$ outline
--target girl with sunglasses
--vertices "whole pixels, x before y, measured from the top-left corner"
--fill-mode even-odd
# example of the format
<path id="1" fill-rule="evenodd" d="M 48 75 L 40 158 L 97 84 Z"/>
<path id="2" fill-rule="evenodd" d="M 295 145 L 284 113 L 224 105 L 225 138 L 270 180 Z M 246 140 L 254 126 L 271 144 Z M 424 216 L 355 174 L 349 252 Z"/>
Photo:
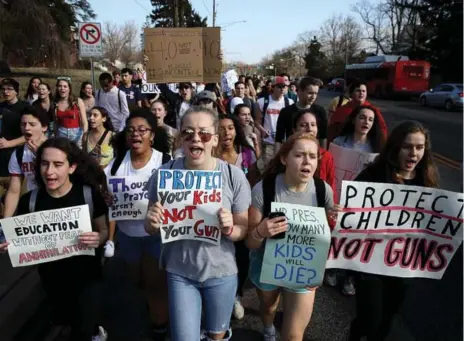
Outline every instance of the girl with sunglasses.
<path id="1" fill-rule="evenodd" d="M 161 242 L 159 236 L 151 236 L 146 233 L 144 227 L 144 220 L 120 220 L 116 221 L 110 221 L 110 228 L 109 239 L 105 247 L 105 257 L 112 257 L 114 253 L 114 236 L 117 225 L 120 255 L 128 265 L 129 276 L 133 284 L 143 289 L 149 306 L 155 337 L 162 339 L 165 335 L 168 318 L 168 307 L 165 274 L 159 270 L 158 262 Z M 117 134 L 112 142 L 116 157 L 105 169 L 106 176 L 136 176 L 142 181 L 147 181 L 153 173 L 164 163 L 170 161 L 169 150 L 169 138 L 165 130 L 157 126 L 155 118 L 149 109 L 143 108 L 132 112 L 126 121 L 125 130 Z"/>
<path id="2" fill-rule="evenodd" d="M 94 107 L 90 110 L 89 119 L 89 131 L 83 135 L 83 150 L 93 157 L 99 164 L 103 168 L 105 168 L 113 158 L 113 148 L 110 143 L 110 142 L 114 135 L 114 130 L 108 111 L 102 107 Z"/>
<path id="3" fill-rule="evenodd" d="M 375 161 L 357 176 L 356 181 L 379 183 L 385 183 L 438 188 L 438 173 L 432 157 L 431 142 L 429 132 L 419 122 L 406 121 L 396 126 L 391 132 L 384 147 Z M 352 322 L 348 341 L 358 341 L 367 336 L 367 341 L 384 341 L 389 333 L 393 317 L 402 305 L 410 283 L 419 279 L 411 279 L 363 273 L 356 273 L 357 292 L 356 297 L 357 308 L 356 319 Z"/>
<path id="4" fill-rule="evenodd" d="M 273 322 L 281 295 L 283 299 L 283 324 L 281 332 L 281 340 L 287 340 L 302 341 L 305 329 L 309 323 L 312 314 L 315 296 L 315 288 L 285 288 L 263 283 L 260 280 L 266 239 L 286 231 L 288 227 L 286 217 L 267 218 L 270 212 L 271 202 L 281 202 L 320 207 L 324 207 L 330 220 L 335 221 L 340 208 L 334 205 L 332 188 L 326 183 L 314 176 L 318 165 L 319 155 L 319 143 L 315 136 L 309 133 L 295 133 L 282 146 L 266 168 L 262 180 L 252 189 L 252 202 L 249 212 L 249 231 L 246 241 L 247 246 L 251 249 L 250 260 L 249 278 L 256 288 L 260 303 L 261 318 L 264 326 L 264 341 L 276 341 L 276 332 Z"/>
<path id="5" fill-rule="evenodd" d="M 161 167 L 166 169 L 213 170 L 222 171 L 222 209 L 217 213 L 222 233 L 220 244 L 216 245 L 197 241 L 182 240 L 162 245 L 160 264 L 167 272 L 171 334 L 171 341 L 200 340 L 202 320 L 202 309 L 204 309 L 203 324 L 206 340 L 229 340 L 232 335 L 230 321 L 237 289 L 237 267 L 234 254 L 235 254 L 234 242 L 241 240 L 246 236 L 248 223 L 248 209 L 250 201 L 250 188 L 244 173 L 239 169 L 213 156 L 213 148 L 218 147 L 218 120 L 216 112 L 204 107 L 191 107 L 181 119 L 181 134 L 184 157 Z M 149 197 L 150 201 L 146 224 L 146 232 L 159 234 L 160 224 L 163 218 L 163 208 L 158 200 L 157 185 L 158 172 L 156 172 L 150 181 Z"/>
<path id="6" fill-rule="evenodd" d="M 71 79 L 62 77 L 57 80 L 56 87 L 55 101 L 56 105 L 55 118 L 54 120 L 55 124 L 55 136 L 60 137 L 64 137 L 74 142 L 80 147 L 82 143 L 82 135 L 88 131 L 88 123 L 86 111 L 84 103 L 81 98 L 75 98 L 72 93 Z"/>
<path id="7" fill-rule="evenodd" d="M 89 204 L 92 227 L 92 232 L 82 233 L 79 237 L 79 242 L 87 247 L 96 249 L 96 256 L 81 255 L 75 256 L 37 265 L 38 272 L 44 289 L 52 308 L 52 320 L 54 325 L 71 327 L 70 341 L 105 341 L 107 336 L 105 330 L 97 325 L 101 315 L 101 292 L 102 268 L 100 259 L 101 251 L 100 246 L 104 244 L 108 235 L 107 218 L 108 209 L 104 199 L 107 194 L 105 175 L 97 163 L 74 143 L 64 138 L 55 138 L 47 140 L 41 144 L 36 153 L 35 175 L 38 188 L 25 194 L 20 198 L 16 214 L 19 215 L 55 209 L 60 209 Z"/>
<path id="8" fill-rule="evenodd" d="M 252 117 L 251 113 L 251 109 L 248 105 L 244 104 L 239 104 L 235 106 L 233 114 L 238 118 L 241 126 L 246 138 L 247 142 L 254 148 L 257 159 L 259 159 L 261 155 L 261 144 L 260 146 L 261 135 L 258 129 L 254 126 Z"/>

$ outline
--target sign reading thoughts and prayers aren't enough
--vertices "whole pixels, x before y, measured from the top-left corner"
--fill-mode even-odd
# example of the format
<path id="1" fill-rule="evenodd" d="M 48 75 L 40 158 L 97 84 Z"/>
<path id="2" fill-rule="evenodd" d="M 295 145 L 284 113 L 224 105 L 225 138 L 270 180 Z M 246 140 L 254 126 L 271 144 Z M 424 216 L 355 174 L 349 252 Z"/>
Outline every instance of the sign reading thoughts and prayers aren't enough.
<path id="1" fill-rule="evenodd" d="M 144 177 L 132 176 L 112 176 L 108 178 L 108 186 L 109 190 L 113 195 L 113 202 L 109 207 L 109 221 L 124 220 L 142 220 L 146 217 L 148 205 L 147 181 Z"/>
<path id="2" fill-rule="evenodd" d="M 146 70 L 147 74 L 147 82 L 152 83 L 162 83 L 191 82 L 214 83 L 221 81 L 222 65 L 220 39 L 220 28 L 216 27 L 211 27 L 207 28 L 144 28 L 145 47 L 144 52 L 148 59 Z"/>
<path id="3" fill-rule="evenodd" d="M 341 203 L 344 208 L 343 213 L 339 213 L 336 227 L 333 232 L 327 268 L 340 268 L 376 274 L 399 277 L 419 277 L 441 279 L 448 265 L 463 239 L 462 219 L 464 194 L 423 187 L 402 185 L 343 181 Z"/>
<path id="4" fill-rule="evenodd" d="M 289 225 L 284 239 L 266 239 L 265 251 L 263 259 L 262 269 L 260 279 L 261 282 L 289 288 L 295 288 L 312 287 L 321 285 L 323 279 L 325 266 L 330 243 L 330 231 L 327 220 L 326 213 L 324 208 L 306 206 L 276 202 L 271 202 L 271 208 L 272 212 L 280 211 L 285 213 Z"/>
<path id="5" fill-rule="evenodd" d="M 218 213 L 222 205 L 222 173 L 217 171 L 172 170 L 160 169 L 158 175 L 157 191 L 158 199 L 164 209 L 164 219 L 161 226 L 161 231 L 162 243 L 167 243 L 182 240 L 194 240 L 201 241 L 213 244 L 219 244 L 221 237 L 221 231 L 218 218 Z"/>
<path id="6" fill-rule="evenodd" d="M 0 223 L 3 229 L 7 242 L 9 242 L 8 251 L 13 268 L 14 267 L 26 266 L 49 262 L 78 255 L 95 255 L 95 250 L 88 248 L 79 242 L 78 237 L 84 232 L 91 232 L 92 230 L 88 205 L 77 206 L 61 209 L 44 211 L 2 219 Z"/>

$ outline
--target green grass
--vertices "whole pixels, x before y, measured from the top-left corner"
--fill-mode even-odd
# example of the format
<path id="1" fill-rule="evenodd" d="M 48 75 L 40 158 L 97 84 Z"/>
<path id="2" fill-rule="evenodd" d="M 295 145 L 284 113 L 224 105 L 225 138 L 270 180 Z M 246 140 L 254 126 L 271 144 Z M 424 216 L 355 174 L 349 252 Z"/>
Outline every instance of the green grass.
<path id="1" fill-rule="evenodd" d="M 79 94 L 81 84 L 85 81 L 91 81 L 91 70 L 73 69 L 62 69 L 40 68 L 21 68 L 11 67 L 12 75 L 8 77 L 15 78 L 20 84 L 20 89 L 19 98 L 23 100 L 30 78 L 37 76 L 41 78 L 43 82 L 47 83 L 51 86 L 53 95 L 55 91 L 56 78 L 60 76 L 66 76 L 71 78 L 73 94 L 78 96 Z M 101 71 L 96 71 L 96 82 Z"/>

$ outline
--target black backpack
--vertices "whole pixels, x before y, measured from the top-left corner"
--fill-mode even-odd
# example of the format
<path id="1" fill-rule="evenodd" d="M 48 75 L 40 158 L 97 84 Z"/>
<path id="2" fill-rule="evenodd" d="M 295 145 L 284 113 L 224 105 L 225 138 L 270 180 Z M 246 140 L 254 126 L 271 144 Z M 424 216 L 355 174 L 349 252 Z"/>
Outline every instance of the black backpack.
<path id="1" fill-rule="evenodd" d="M 265 114 L 269 105 L 269 96 L 262 97 L 264 98 L 264 100 L 262 114 L 262 123 L 264 126 L 264 120 Z M 285 104 L 284 107 L 286 107 L 290 106 L 289 98 L 285 96 L 284 95 L 284 100 Z"/>
<path id="2" fill-rule="evenodd" d="M 24 153 L 25 149 L 25 144 L 16 148 L 16 159 L 18 164 L 20 168 L 22 168 L 23 158 Z"/>
<path id="3" fill-rule="evenodd" d="M 263 219 L 267 218 L 271 210 L 271 204 L 275 199 L 275 188 L 276 176 L 272 177 L 267 177 L 263 179 L 262 188 L 263 186 Z M 317 207 L 325 207 L 325 203 L 326 189 L 324 181 L 317 177 L 313 177 L 316 193 L 317 203 Z"/>

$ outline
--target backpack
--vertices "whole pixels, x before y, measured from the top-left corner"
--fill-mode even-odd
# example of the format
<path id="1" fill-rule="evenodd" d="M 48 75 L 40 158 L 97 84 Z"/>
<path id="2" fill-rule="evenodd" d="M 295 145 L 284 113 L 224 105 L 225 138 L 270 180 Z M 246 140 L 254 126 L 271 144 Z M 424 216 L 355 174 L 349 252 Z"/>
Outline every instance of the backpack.
<path id="1" fill-rule="evenodd" d="M 118 157 L 115 159 L 110 171 L 111 176 L 114 176 L 122 163 L 123 160 L 125 156 L 125 154 L 124 152 L 122 156 Z M 170 161 L 171 160 L 171 156 L 169 154 L 165 153 L 163 153 L 162 156 L 162 163 L 160 164 L 164 164 Z"/>
<path id="2" fill-rule="evenodd" d="M 341 107 L 343 103 L 343 101 L 345 98 L 345 96 L 344 95 L 340 95 L 339 98 L 337 106 L 337 108 Z"/>
<path id="3" fill-rule="evenodd" d="M 118 87 L 118 102 L 119 110 L 121 113 L 121 100 L 120 93 L 121 91 Z M 101 90 L 100 88 L 97 93 L 97 101 L 99 102 Z"/>
<path id="4" fill-rule="evenodd" d="M 92 219 L 94 211 L 93 199 L 92 195 L 92 191 L 90 186 L 84 185 L 83 187 L 83 191 L 85 203 L 89 206 L 89 211 L 91 219 Z M 32 190 L 29 202 L 29 211 L 30 213 L 35 212 L 35 210 L 39 188 L 35 188 L 37 189 Z"/>
<path id="5" fill-rule="evenodd" d="M 19 166 L 22 169 L 23 158 L 25 149 L 25 144 L 16 148 L 16 159 Z"/>
<path id="6" fill-rule="evenodd" d="M 269 177 L 263 179 L 262 188 L 263 186 L 263 219 L 267 218 L 271 210 L 271 204 L 275 199 L 275 183 L 276 177 Z M 313 177 L 316 193 L 317 203 L 317 207 L 325 207 L 325 203 L 326 189 L 324 181 L 317 177 Z"/>
<path id="7" fill-rule="evenodd" d="M 102 144 L 105 139 L 110 131 L 107 128 L 104 133 L 99 140 L 93 149 L 89 152 L 88 153 L 89 155 L 98 160 L 99 160 L 100 157 L 101 147 Z M 85 139 L 84 144 L 82 149 L 86 152 L 87 152 L 88 146 L 89 134 L 88 131 Z"/>
<path id="8" fill-rule="evenodd" d="M 264 98 L 263 108 L 262 113 L 262 123 L 264 126 L 264 120 L 265 114 L 269 105 L 269 97 L 271 96 L 267 96 L 265 97 Z M 289 98 L 286 96 L 284 96 L 284 103 L 285 101 L 284 107 L 286 107 L 290 106 Z"/>

